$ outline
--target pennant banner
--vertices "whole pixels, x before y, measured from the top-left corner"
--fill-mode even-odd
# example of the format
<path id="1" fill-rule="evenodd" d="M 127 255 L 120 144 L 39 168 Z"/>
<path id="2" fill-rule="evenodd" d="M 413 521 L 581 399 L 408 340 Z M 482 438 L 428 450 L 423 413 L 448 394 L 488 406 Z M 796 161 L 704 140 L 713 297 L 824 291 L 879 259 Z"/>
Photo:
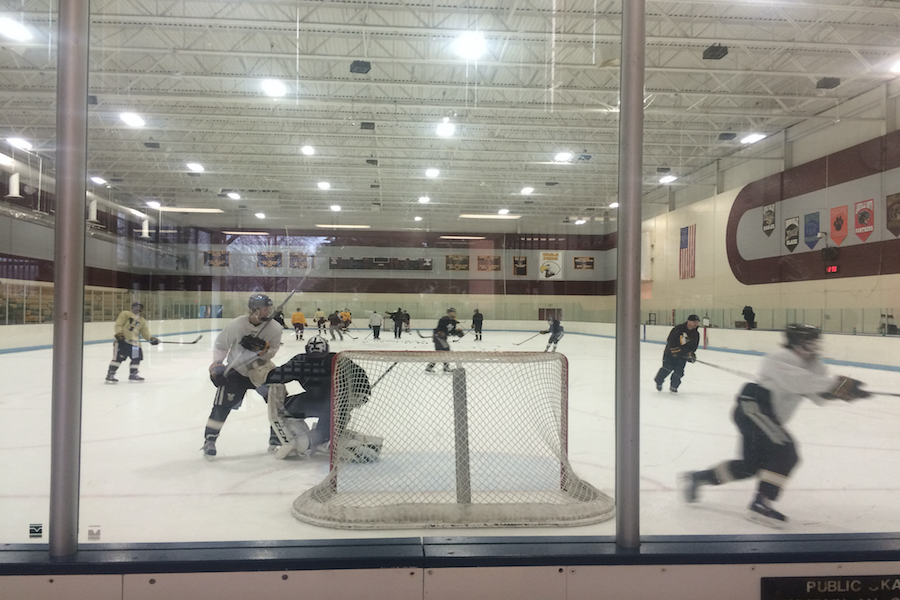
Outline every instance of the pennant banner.
<path id="1" fill-rule="evenodd" d="M 794 217 L 785 219 L 785 226 L 784 230 L 785 234 L 785 246 L 790 252 L 794 251 L 799 243 L 799 217 Z"/>
<path id="2" fill-rule="evenodd" d="M 874 199 L 863 201 L 855 203 L 855 233 L 862 241 L 866 241 L 874 230 L 875 217 L 874 214 Z"/>
<path id="3" fill-rule="evenodd" d="M 768 237 L 772 234 L 776 228 L 776 221 L 775 204 L 768 204 L 763 207 L 763 213 L 762 230 Z"/>
<path id="4" fill-rule="evenodd" d="M 832 208 L 830 212 L 831 228 L 830 236 L 835 244 L 839 247 L 848 234 L 848 205 Z"/>
<path id="5" fill-rule="evenodd" d="M 804 217 L 804 242 L 811 250 L 815 247 L 819 240 L 818 235 L 820 231 L 819 218 L 819 212 L 806 214 Z"/>
<path id="6" fill-rule="evenodd" d="M 900 236 L 900 193 L 896 194 L 886 196 L 886 228 L 896 237 Z"/>

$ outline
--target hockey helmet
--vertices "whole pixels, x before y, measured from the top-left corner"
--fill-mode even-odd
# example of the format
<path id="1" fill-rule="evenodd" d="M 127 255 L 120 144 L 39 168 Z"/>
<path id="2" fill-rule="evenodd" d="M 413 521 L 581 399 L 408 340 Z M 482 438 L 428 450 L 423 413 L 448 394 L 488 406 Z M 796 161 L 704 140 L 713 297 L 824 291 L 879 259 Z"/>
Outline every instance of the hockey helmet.
<path id="1" fill-rule="evenodd" d="M 447 309 L 447 314 L 455 313 L 456 311 L 456 309 L 452 307 L 451 307 Z"/>
<path id="2" fill-rule="evenodd" d="M 787 325 L 785 331 L 787 339 L 787 347 L 792 348 L 796 346 L 804 346 L 810 343 L 815 342 L 820 339 L 820 333 L 818 329 L 811 325 L 794 323 Z"/>
<path id="3" fill-rule="evenodd" d="M 254 294 L 250 296 L 248 303 L 248 308 L 252 311 L 257 311 L 265 307 L 273 307 L 273 302 L 267 295 L 261 294 Z"/>
<path id="4" fill-rule="evenodd" d="M 326 340 L 319 336 L 313 336 L 307 343 L 305 347 L 307 355 L 323 355 L 329 353 L 329 346 Z"/>
<path id="5" fill-rule="evenodd" d="M 134 302 L 131 306 L 132 311 L 134 314 L 138 314 L 142 311 L 144 307 L 142 303 L 138 302 Z"/>

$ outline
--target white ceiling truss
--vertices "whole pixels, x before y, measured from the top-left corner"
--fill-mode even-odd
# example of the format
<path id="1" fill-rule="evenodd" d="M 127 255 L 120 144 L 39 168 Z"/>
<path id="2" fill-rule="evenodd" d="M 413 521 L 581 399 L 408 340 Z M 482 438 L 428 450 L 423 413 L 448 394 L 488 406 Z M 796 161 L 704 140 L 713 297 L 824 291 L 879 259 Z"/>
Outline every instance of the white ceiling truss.
<path id="1" fill-rule="evenodd" d="M 96 2 L 92 2 L 90 67 L 88 173 L 112 181 L 111 195 L 120 205 L 141 207 L 152 197 L 166 205 L 224 209 L 225 213 L 184 219 L 217 227 L 264 226 L 251 215 L 264 211 L 266 227 L 299 228 L 318 222 L 371 223 L 380 228 L 413 227 L 412 216 L 422 216 L 428 227 L 449 227 L 460 213 L 497 212 L 501 207 L 539 222 L 602 212 L 616 195 L 621 1 L 600 0 L 471 0 L 467 2 L 334 0 L 217 2 L 198 0 Z M 646 2 L 645 190 L 658 188 L 658 170 L 667 168 L 686 183 L 694 173 L 741 149 L 740 137 L 752 131 L 771 135 L 807 120 L 825 119 L 826 112 L 899 76 L 889 69 L 900 59 L 900 3 L 886 0 L 659 0 Z M 55 141 L 56 19 L 47 0 L 3 0 L 1 14 L 23 21 L 36 35 L 30 42 L 0 41 L 0 136 L 28 138 L 38 154 L 53 159 Z M 479 30 L 487 40 L 487 53 L 475 62 L 456 56 L 452 43 L 466 30 Z M 262 81 L 281 80 L 288 94 L 275 100 L 261 92 Z M 451 138 L 438 138 L 434 128 L 447 116 L 457 129 Z M 125 111 L 141 114 L 147 125 L 131 128 L 118 117 Z M 704 49 L 724 45 L 728 55 L 718 60 L 703 60 Z M 369 73 L 350 73 L 350 63 L 357 60 L 371 63 Z M 822 78 L 838 78 L 841 84 L 829 90 L 816 87 Z M 567 164 L 553 161 L 554 154 L 565 149 L 575 154 Z M 207 169 L 197 176 L 184 165 L 198 161 Z M 223 198 L 224 190 L 238 190 L 241 200 Z M 424 176 L 430 166 L 442 170 L 435 180 Z M 304 144 L 316 148 L 313 157 L 299 152 Z M 326 192 L 316 186 L 321 180 L 332 184 Z M 521 195 L 523 186 L 534 187 L 533 195 Z M 432 200 L 423 207 L 417 199 L 425 194 Z M 736 133 L 734 140 L 721 140 L 721 133 Z M 328 207 L 341 205 L 339 216 Z"/>

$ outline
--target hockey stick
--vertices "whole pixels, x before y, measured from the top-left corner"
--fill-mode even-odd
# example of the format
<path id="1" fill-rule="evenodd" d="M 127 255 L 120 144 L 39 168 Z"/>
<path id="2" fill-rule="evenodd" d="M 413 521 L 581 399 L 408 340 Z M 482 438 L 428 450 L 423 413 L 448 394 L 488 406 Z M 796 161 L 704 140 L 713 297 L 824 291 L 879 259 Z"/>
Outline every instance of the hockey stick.
<path id="1" fill-rule="evenodd" d="M 370 387 L 370 391 L 375 388 L 375 387 L 391 370 L 397 366 L 398 362 L 394 362 Z"/>
<path id="2" fill-rule="evenodd" d="M 303 282 L 302 280 L 301 283 L 297 285 L 279 306 L 275 308 L 265 320 L 260 329 L 256 334 L 257 339 L 262 332 L 271 322 L 275 320 L 274 316 L 281 312 L 284 307 L 291 298 L 300 288 Z M 234 363 L 230 361 L 225 370 L 224 375 L 225 377 L 234 367 Z M 247 363 L 248 365 L 257 359 L 255 357 Z M 229 349 L 230 354 L 231 349 Z"/>
<path id="3" fill-rule="evenodd" d="M 422 334 L 420 330 L 416 329 L 418 330 L 415 330 L 419 337 L 425 339 L 431 339 L 433 338 L 433 334 L 432 336 L 427 336 Z"/>
<path id="4" fill-rule="evenodd" d="M 755 380 L 757 378 L 755 376 L 742 371 L 732 369 L 716 365 L 702 361 L 696 358 L 695 362 L 701 364 L 741 377 L 747 379 Z"/>
<path id="5" fill-rule="evenodd" d="M 159 343 L 164 344 L 173 344 L 190 345 L 198 343 L 202 337 L 202 334 L 192 341 L 188 342 L 180 341 L 171 341 L 159 340 Z"/>
<path id="6" fill-rule="evenodd" d="M 871 392 L 867 392 L 872 395 L 889 396 L 900 397 L 900 393 L 892 393 L 877 391 L 869 391 Z"/>
<path id="7" fill-rule="evenodd" d="M 515 346 L 519 346 L 531 340 L 540 335 L 542 334 L 540 332 L 530 337 L 522 342 L 512 344 Z"/>

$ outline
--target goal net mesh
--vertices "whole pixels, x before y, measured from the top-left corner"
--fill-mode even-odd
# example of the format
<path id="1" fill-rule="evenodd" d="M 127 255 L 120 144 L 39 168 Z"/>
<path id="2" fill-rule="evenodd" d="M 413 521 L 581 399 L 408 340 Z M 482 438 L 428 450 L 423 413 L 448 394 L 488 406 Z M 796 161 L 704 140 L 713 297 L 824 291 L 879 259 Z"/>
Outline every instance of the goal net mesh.
<path id="1" fill-rule="evenodd" d="M 562 354 L 517 352 L 407 352 L 345 351 L 335 356 L 331 456 L 331 470 L 324 481 L 295 499 L 292 512 L 300 520 L 322 526 L 355 529 L 454 527 L 494 527 L 583 525 L 606 520 L 614 515 L 614 499 L 577 477 L 567 459 L 567 360 Z M 433 374 L 425 368 L 436 361 Z"/>

